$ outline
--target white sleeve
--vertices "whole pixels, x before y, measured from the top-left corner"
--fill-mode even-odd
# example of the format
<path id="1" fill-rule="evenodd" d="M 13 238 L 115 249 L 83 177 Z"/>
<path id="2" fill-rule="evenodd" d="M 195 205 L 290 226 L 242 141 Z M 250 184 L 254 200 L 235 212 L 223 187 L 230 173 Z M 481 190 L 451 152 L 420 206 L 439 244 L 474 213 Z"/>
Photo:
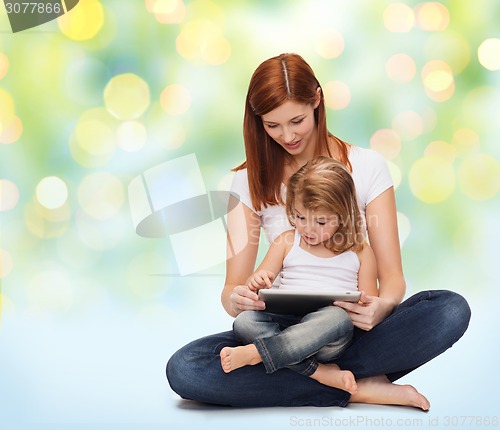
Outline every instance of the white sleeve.
<path id="1" fill-rule="evenodd" d="M 353 170 L 352 175 L 355 183 L 359 201 L 361 210 L 382 193 L 393 185 L 393 181 L 386 162 L 382 155 L 372 150 L 353 146 L 351 148 L 349 158 L 351 162 Z"/>
<path id="2" fill-rule="evenodd" d="M 386 161 L 381 154 L 373 151 L 371 163 L 371 169 L 369 169 L 371 176 L 368 182 L 369 185 L 367 191 L 366 200 L 366 204 L 369 203 L 393 185 L 393 181 L 388 168 Z"/>
<path id="3" fill-rule="evenodd" d="M 243 169 L 235 172 L 232 183 L 231 187 L 230 192 L 255 213 L 259 214 L 259 212 L 253 207 L 250 195 L 248 177 L 247 173 L 247 169 Z"/>

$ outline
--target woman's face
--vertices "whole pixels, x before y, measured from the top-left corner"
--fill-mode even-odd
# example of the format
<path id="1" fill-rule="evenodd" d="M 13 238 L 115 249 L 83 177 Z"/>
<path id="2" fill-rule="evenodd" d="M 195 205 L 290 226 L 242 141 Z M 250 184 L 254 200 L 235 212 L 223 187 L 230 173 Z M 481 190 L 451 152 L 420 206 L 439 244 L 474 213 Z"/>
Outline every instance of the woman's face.
<path id="1" fill-rule="evenodd" d="M 319 98 L 317 104 L 313 105 L 299 103 L 292 101 L 287 101 L 275 109 L 266 114 L 261 116 L 264 128 L 271 138 L 275 140 L 280 145 L 290 154 L 294 156 L 298 156 L 303 155 L 309 158 L 313 156 L 317 140 L 317 130 L 314 115 L 314 110 L 319 102 Z"/>

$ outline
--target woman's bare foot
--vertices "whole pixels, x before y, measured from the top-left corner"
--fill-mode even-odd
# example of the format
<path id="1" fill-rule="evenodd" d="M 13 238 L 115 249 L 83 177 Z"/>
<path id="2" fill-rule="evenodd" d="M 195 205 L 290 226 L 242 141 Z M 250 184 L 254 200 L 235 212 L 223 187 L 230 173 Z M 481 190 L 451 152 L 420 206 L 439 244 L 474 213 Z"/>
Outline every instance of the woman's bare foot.
<path id="1" fill-rule="evenodd" d="M 363 379 L 358 382 L 358 391 L 350 397 L 350 402 L 355 403 L 365 403 L 376 404 L 397 405 L 410 406 L 419 408 L 425 411 L 429 410 L 430 404 L 426 397 L 421 394 L 411 385 L 399 385 L 391 383 L 384 375 Z"/>
<path id="2" fill-rule="evenodd" d="M 236 347 L 225 347 L 220 351 L 221 365 L 224 372 L 228 373 L 238 368 L 248 365 L 254 365 L 263 362 L 254 344 L 248 344 L 248 345 Z"/>
<path id="3" fill-rule="evenodd" d="M 321 383 L 321 384 L 346 391 L 352 394 L 356 393 L 357 389 L 356 381 L 354 375 L 349 370 L 341 370 L 336 364 L 325 364 L 319 363 L 317 369 L 310 377 Z"/>

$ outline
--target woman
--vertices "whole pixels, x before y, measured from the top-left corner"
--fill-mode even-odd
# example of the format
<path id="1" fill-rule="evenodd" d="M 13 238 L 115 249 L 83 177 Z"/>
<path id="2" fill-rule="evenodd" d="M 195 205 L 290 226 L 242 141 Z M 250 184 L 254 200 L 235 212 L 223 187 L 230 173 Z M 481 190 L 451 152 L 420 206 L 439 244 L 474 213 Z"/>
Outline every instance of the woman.
<path id="1" fill-rule="evenodd" d="M 172 388 L 183 398 L 212 403 L 239 406 L 345 406 L 350 402 L 408 405 L 427 410 L 430 404 L 413 386 L 392 384 L 399 378 L 440 354 L 453 345 L 465 333 L 470 317 L 470 310 L 466 301 L 458 294 L 448 291 L 423 291 L 401 303 L 405 290 L 398 235 L 394 191 L 385 161 L 375 152 L 350 145 L 327 132 L 324 94 L 310 66 L 297 54 L 283 54 L 265 61 L 255 71 L 250 82 L 245 106 L 244 137 L 247 161 L 236 169 L 232 191 L 239 196 L 238 210 L 232 210 L 228 216 L 228 233 L 233 249 L 242 250 L 227 261 L 225 283 L 221 298 L 225 310 L 234 317 L 244 310 L 264 309 L 264 304 L 246 284 L 255 267 L 261 226 L 270 242 L 291 227 L 286 216 L 283 199 L 288 178 L 302 166 L 317 155 L 329 156 L 341 162 L 351 170 L 357 191 L 359 208 L 365 221 L 366 232 L 376 258 L 379 284 L 379 297 L 363 296 L 360 303 L 334 303 L 347 311 L 355 327 L 354 341 L 335 364 L 352 371 L 357 381 L 357 392 L 352 395 L 345 391 L 325 386 L 287 369 L 267 374 L 262 365 L 244 367 L 226 374 L 221 368 L 219 355 L 222 348 L 241 345 L 231 331 L 213 335 L 192 342 L 175 353 L 167 363 L 167 377 Z"/>

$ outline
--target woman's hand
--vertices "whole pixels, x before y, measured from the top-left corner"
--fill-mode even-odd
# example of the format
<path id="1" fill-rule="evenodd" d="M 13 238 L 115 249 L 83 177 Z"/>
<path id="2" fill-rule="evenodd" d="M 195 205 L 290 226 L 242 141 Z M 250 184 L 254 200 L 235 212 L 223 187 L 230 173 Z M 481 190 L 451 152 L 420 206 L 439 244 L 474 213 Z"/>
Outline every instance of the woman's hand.
<path id="1" fill-rule="evenodd" d="M 232 291 L 230 295 L 230 301 L 231 307 L 235 315 L 237 315 L 243 311 L 248 310 L 261 310 L 265 309 L 265 305 L 263 301 L 259 300 L 258 294 L 254 291 L 247 285 L 237 285 Z"/>
<path id="2" fill-rule="evenodd" d="M 353 325 L 363 330 L 368 331 L 375 327 L 377 325 L 391 313 L 395 306 L 395 303 L 391 300 L 375 296 L 367 296 L 363 291 L 358 303 L 352 303 L 340 301 L 335 301 L 334 305 L 338 306 L 347 311 L 353 323 Z"/>

